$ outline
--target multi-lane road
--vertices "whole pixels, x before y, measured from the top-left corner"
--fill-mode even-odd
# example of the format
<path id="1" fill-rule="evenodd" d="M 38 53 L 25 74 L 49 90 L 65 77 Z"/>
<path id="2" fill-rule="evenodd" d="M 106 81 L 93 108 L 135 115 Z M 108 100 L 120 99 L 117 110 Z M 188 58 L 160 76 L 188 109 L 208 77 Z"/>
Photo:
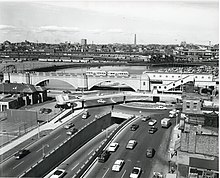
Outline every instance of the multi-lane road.
<path id="1" fill-rule="evenodd" d="M 140 127 L 135 131 L 130 131 L 130 127 L 125 128 L 116 138 L 115 141 L 119 143 L 120 145 L 118 150 L 110 156 L 109 160 L 105 163 L 95 163 L 87 176 L 88 177 L 128 177 L 134 165 L 143 168 L 142 177 L 148 177 L 152 169 L 155 160 L 163 160 L 160 156 L 157 151 L 162 144 L 164 136 L 170 134 L 170 129 L 160 129 L 160 120 L 164 117 L 168 115 L 168 111 L 158 111 L 161 114 L 157 114 L 157 111 L 148 110 L 147 111 L 142 109 L 142 115 L 151 115 L 158 120 L 157 127 L 158 125 L 158 131 L 151 135 L 148 132 L 149 127 L 147 122 L 143 122 L 139 120 L 135 121 Z M 38 161 L 46 154 L 52 150 L 67 138 L 66 129 L 64 129 L 63 125 L 57 129 L 49 134 L 42 139 L 27 147 L 31 151 L 32 152 L 20 160 L 16 160 L 13 156 L 1 164 L 0 177 L 16 177 L 20 175 L 32 165 Z M 99 115 L 107 112 L 111 110 L 111 106 L 106 106 L 104 107 L 100 107 L 89 109 L 90 115 L 89 119 L 83 120 L 81 115 L 78 116 L 71 119 L 74 123 L 76 128 L 79 129 L 89 122 L 95 118 L 95 115 Z M 82 157 L 79 150 L 78 154 L 74 154 L 73 158 L 69 158 L 69 167 L 66 168 L 68 173 L 65 177 L 71 177 L 76 172 L 78 168 L 81 164 L 87 157 Z M 111 168 L 116 159 L 125 159 L 125 164 L 121 172 L 117 173 L 111 171 Z M 98 144 L 104 138 L 100 137 L 96 137 L 100 140 L 96 140 L 91 146 L 85 147 L 83 152 L 87 155 L 90 155 L 94 149 L 98 146 Z M 140 114 L 140 109 L 129 108 L 121 106 L 115 106 L 114 110 L 120 110 L 124 112 L 136 114 Z M 138 143 L 134 150 L 126 150 L 125 147 L 129 139 L 136 139 Z M 150 159 L 145 157 L 146 149 L 149 146 L 153 147 L 156 151 L 154 158 Z M 95 99 L 95 101 L 87 101 L 85 105 L 91 105 L 95 104 L 102 105 L 102 103 L 98 103 Z M 109 99 L 107 103 L 111 102 Z"/>
<path id="2" fill-rule="evenodd" d="M 51 151 L 58 145 L 64 141 L 68 137 L 69 137 L 66 133 L 67 130 L 62 127 L 66 124 L 64 122 L 64 125 L 62 125 L 57 129 L 38 141 L 31 145 L 26 148 L 32 152 L 20 160 L 16 160 L 14 156 L 8 159 L 0 165 L 1 168 L 0 173 L 0 177 L 16 177 L 21 174 L 26 170 L 32 165 L 33 165 L 42 158 L 44 154 L 46 154 Z M 90 116 L 86 119 L 82 119 L 82 115 L 77 116 L 71 119 L 74 123 L 75 124 L 75 128 L 79 129 L 81 128 L 89 122 L 93 120 L 97 114 L 98 113 L 100 114 L 109 111 L 108 107 L 103 107 L 101 108 L 96 108 L 90 109 Z"/>
<path id="3" fill-rule="evenodd" d="M 148 121 L 146 122 L 141 121 L 140 119 L 131 124 L 138 124 L 139 128 L 135 131 L 131 131 L 129 126 L 124 129 L 113 141 L 119 143 L 119 147 L 116 151 L 112 153 L 108 160 L 104 163 L 99 163 L 101 162 L 96 161 L 93 166 L 88 172 L 85 177 L 90 178 L 90 177 L 99 178 L 110 178 L 114 177 L 121 178 L 129 177 L 130 174 L 134 166 L 142 168 L 142 172 L 141 177 L 150 177 L 153 171 L 152 169 L 156 161 L 162 164 L 169 164 L 163 159 L 165 158 L 158 153 L 162 150 L 166 150 L 166 147 L 160 148 L 166 140 L 163 138 L 170 134 L 171 130 L 171 127 L 167 129 L 161 128 L 160 124 L 160 120 L 167 115 L 167 111 L 163 114 L 158 114 L 153 115 L 153 118 L 157 119 L 157 123 L 155 126 L 159 129 L 153 134 L 149 134 L 148 131 L 150 127 L 148 124 Z M 126 162 L 120 172 L 116 172 L 112 171 L 112 167 L 114 163 L 118 159 L 122 159 Z M 156 152 L 153 158 L 146 158 L 146 151 L 148 147 L 155 148 Z M 132 150 L 125 149 L 129 140 L 133 139 L 137 141 L 136 147 Z M 166 145 L 169 143 L 165 144 Z"/>

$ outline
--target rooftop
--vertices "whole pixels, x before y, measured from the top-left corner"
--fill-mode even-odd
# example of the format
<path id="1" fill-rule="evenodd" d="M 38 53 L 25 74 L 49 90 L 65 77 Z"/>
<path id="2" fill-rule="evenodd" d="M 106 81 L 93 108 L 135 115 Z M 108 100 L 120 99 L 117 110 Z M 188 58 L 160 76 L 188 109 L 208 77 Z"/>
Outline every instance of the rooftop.
<path id="1" fill-rule="evenodd" d="M 220 170 L 218 168 L 219 163 L 218 165 L 219 161 L 218 158 L 213 159 L 215 160 L 211 160 L 196 158 L 190 157 L 189 162 L 189 166 L 199 168 L 212 170 L 216 171 Z"/>

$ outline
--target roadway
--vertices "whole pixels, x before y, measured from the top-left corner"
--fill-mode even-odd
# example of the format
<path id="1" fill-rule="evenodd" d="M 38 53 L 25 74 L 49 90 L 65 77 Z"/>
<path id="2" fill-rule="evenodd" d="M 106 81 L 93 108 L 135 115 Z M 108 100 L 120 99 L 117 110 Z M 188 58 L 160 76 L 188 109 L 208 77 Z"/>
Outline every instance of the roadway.
<path id="1" fill-rule="evenodd" d="M 129 177 L 130 173 L 134 166 L 137 166 L 143 169 L 141 177 L 149 177 L 153 170 L 154 164 L 159 161 L 162 164 L 169 164 L 164 158 L 165 154 L 161 156 L 160 150 L 166 151 L 168 147 L 161 148 L 160 145 L 163 145 L 166 139 L 164 139 L 165 135 L 170 135 L 172 127 L 165 129 L 160 127 L 160 120 L 168 115 L 168 111 L 164 111 L 159 114 L 155 114 L 151 117 L 157 119 L 156 127 L 158 127 L 158 131 L 153 134 L 149 134 L 147 130 L 151 127 L 148 125 L 148 121 L 144 122 L 139 119 L 131 124 L 135 123 L 139 125 L 139 128 L 135 131 L 130 131 L 130 125 L 123 130 L 112 142 L 118 142 L 120 146 L 116 151 L 117 152 L 112 153 L 108 160 L 104 163 L 99 163 L 101 162 L 96 161 L 92 167 L 85 176 L 87 178 L 93 177 L 96 178 L 106 178 L 119 177 L 117 178 Z M 120 172 L 113 172 L 111 169 L 114 163 L 118 159 L 125 159 L 125 164 Z M 125 149 L 127 144 L 130 139 L 135 139 L 138 143 L 134 149 L 130 150 Z M 146 158 L 146 149 L 149 147 L 153 147 L 156 151 L 156 152 L 153 158 Z M 168 146 L 167 142 L 164 144 Z"/>
<path id="2" fill-rule="evenodd" d="M 119 124 L 113 124 L 112 126 L 108 128 L 108 133 L 105 131 L 102 132 L 98 135 L 92 139 L 82 147 L 74 153 L 67 159 L 58 166 L 57 168 L 64 169 L 67 173 L 64 178 L 73 177 L 74 175 L 86 161 L 101 144 L 106 138 L 109 133 L 115 129 L 118 125 Z M 57 169 L 55 169 L 52 171 L 43 178 L 47 178 L 53 174 L 53 172 Z"/>
<path id="3" fill-rule="evenodd" d="M 91 101 L 99 99 L 105 99 L 118 98 L 122 98 L 123 101 L 123 97 L 152 97 L 163 97 L 176 99 L 180 99 L 182 98 L 180 94 L 155 94 L 148 92 L 150 93 L 145 93 L 129 92 L 123 92 L 121 93 L 107 94 L 103 95 L 89 96 L 84 96 L 79 99 L 74 99 L 64 100 L 60 103 L 56 103 L 59 104 L 61 104 L 78 102 L 86 101 Z M 132 99 L 130 98 L 129 101 L 136 100 L 137 100 L 136 98 Z M 126 98 L 125 100 L 127 101 Z M 153 102 L 153 99 L 152 100 Z"/>
<path id="4" fill-rule="evenodd" d="M 68 136 L 66 133 L 66 129 L 62 128 L 65 124 L 65 123 L 57 129 L 53 131 L 48 135 L 31 145 L 26 148 L 32 152 L 20 160 L 16 160 L 13 156 L 8 159 L 0 165 L 1 170 L 0 171 L 0 177 L 16 177 L 21 174 L 31 166 L 42 158 L 44 154 L 46 154 L 51 151 L 58 145 L 64 141 Z M 86 119 L 82 119 L 82 114 L 71 119 L 72 120 L 74 121 L 75 127 L 75 128 L 79 129 L 95 118 L 95 115 L 98 115 L 102 113 L 106 113 L 110 109 L 107 107 L 99 107 L 101 108 L 97 108 L 89 109 L 90 116 Z"/>

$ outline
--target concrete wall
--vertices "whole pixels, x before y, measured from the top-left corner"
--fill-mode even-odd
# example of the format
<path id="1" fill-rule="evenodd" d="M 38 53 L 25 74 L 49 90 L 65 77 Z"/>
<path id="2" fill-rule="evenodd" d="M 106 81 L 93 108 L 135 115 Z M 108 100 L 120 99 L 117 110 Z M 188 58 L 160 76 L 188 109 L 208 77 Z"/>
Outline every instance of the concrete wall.
<path id="1" fill-rule="evenodd" d="M 104 129 L 112 125 L 111 117 L 110 113 L 93 121 L 80 130 L 74 135 L 70 137 L 62 143 L 59 145 L 50 153 L 43 159 L 41 160 L 20 176 L 21 177 L 41 177 L 48 173 L 48 172 L 63 161 L 69 156 L 83 145 L 89 140 L 101 132 L 103 128 Z"/>
<path id="2" fill-rule="evenodd" d="M 188 133 L 181 133 L 180 150 L 183 151 L 191 153 L 204 154 L 204 155 L 217 156 L 219 155 L 219 148 L 218 144 L 219 144 L 218 140 L 218 136 L 216 135 L 197 134 L 195 133 L 197 132 L 192 132 Z"/>
<path id="3" fill-rule="evenodd" d="M 218 136 L 216 135 L 196 135 L 196 151 L 195 149 L 196 153 L 198 153 L 208 155 L 212 155 L 217 157 L 219 156 L 219 152 L 218 149 L 219 151 L 218 140 Z"/>

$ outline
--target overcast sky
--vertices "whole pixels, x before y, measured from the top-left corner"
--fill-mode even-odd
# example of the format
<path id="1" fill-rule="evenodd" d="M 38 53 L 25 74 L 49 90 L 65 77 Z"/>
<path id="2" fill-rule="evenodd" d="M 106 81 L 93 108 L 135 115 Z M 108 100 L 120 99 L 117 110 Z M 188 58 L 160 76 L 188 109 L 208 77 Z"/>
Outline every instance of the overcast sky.
<path id="1" fill-rule="evenodd" d="M 72 43 L 77 42 L 84 38 L 88 39 L 88 43 L 102 44 L 115 43 L 123 43 L 130 44 L 134 43 L 134 34 L 137 34 L 137 44 L 178 44 L 182 41 L 186 41 L 187 43 L 208 44 L 210 40 L 212 44 L 219 43 L 219 13 L 218 0 L 201 0 L 195 1 L 185 0 L 181 1 L 177 0 L 166 1 L 144 0 L 140 1 L 128 0 L 115 1 L 111 0 L 94 1 L 90 0 L 84 1 L 40 1 L 0 1 L 0 42 L 7 40 L 14 42 L 20 42 L 26 40 L 37 42 L 58 43 L 68 41 Z"/>

